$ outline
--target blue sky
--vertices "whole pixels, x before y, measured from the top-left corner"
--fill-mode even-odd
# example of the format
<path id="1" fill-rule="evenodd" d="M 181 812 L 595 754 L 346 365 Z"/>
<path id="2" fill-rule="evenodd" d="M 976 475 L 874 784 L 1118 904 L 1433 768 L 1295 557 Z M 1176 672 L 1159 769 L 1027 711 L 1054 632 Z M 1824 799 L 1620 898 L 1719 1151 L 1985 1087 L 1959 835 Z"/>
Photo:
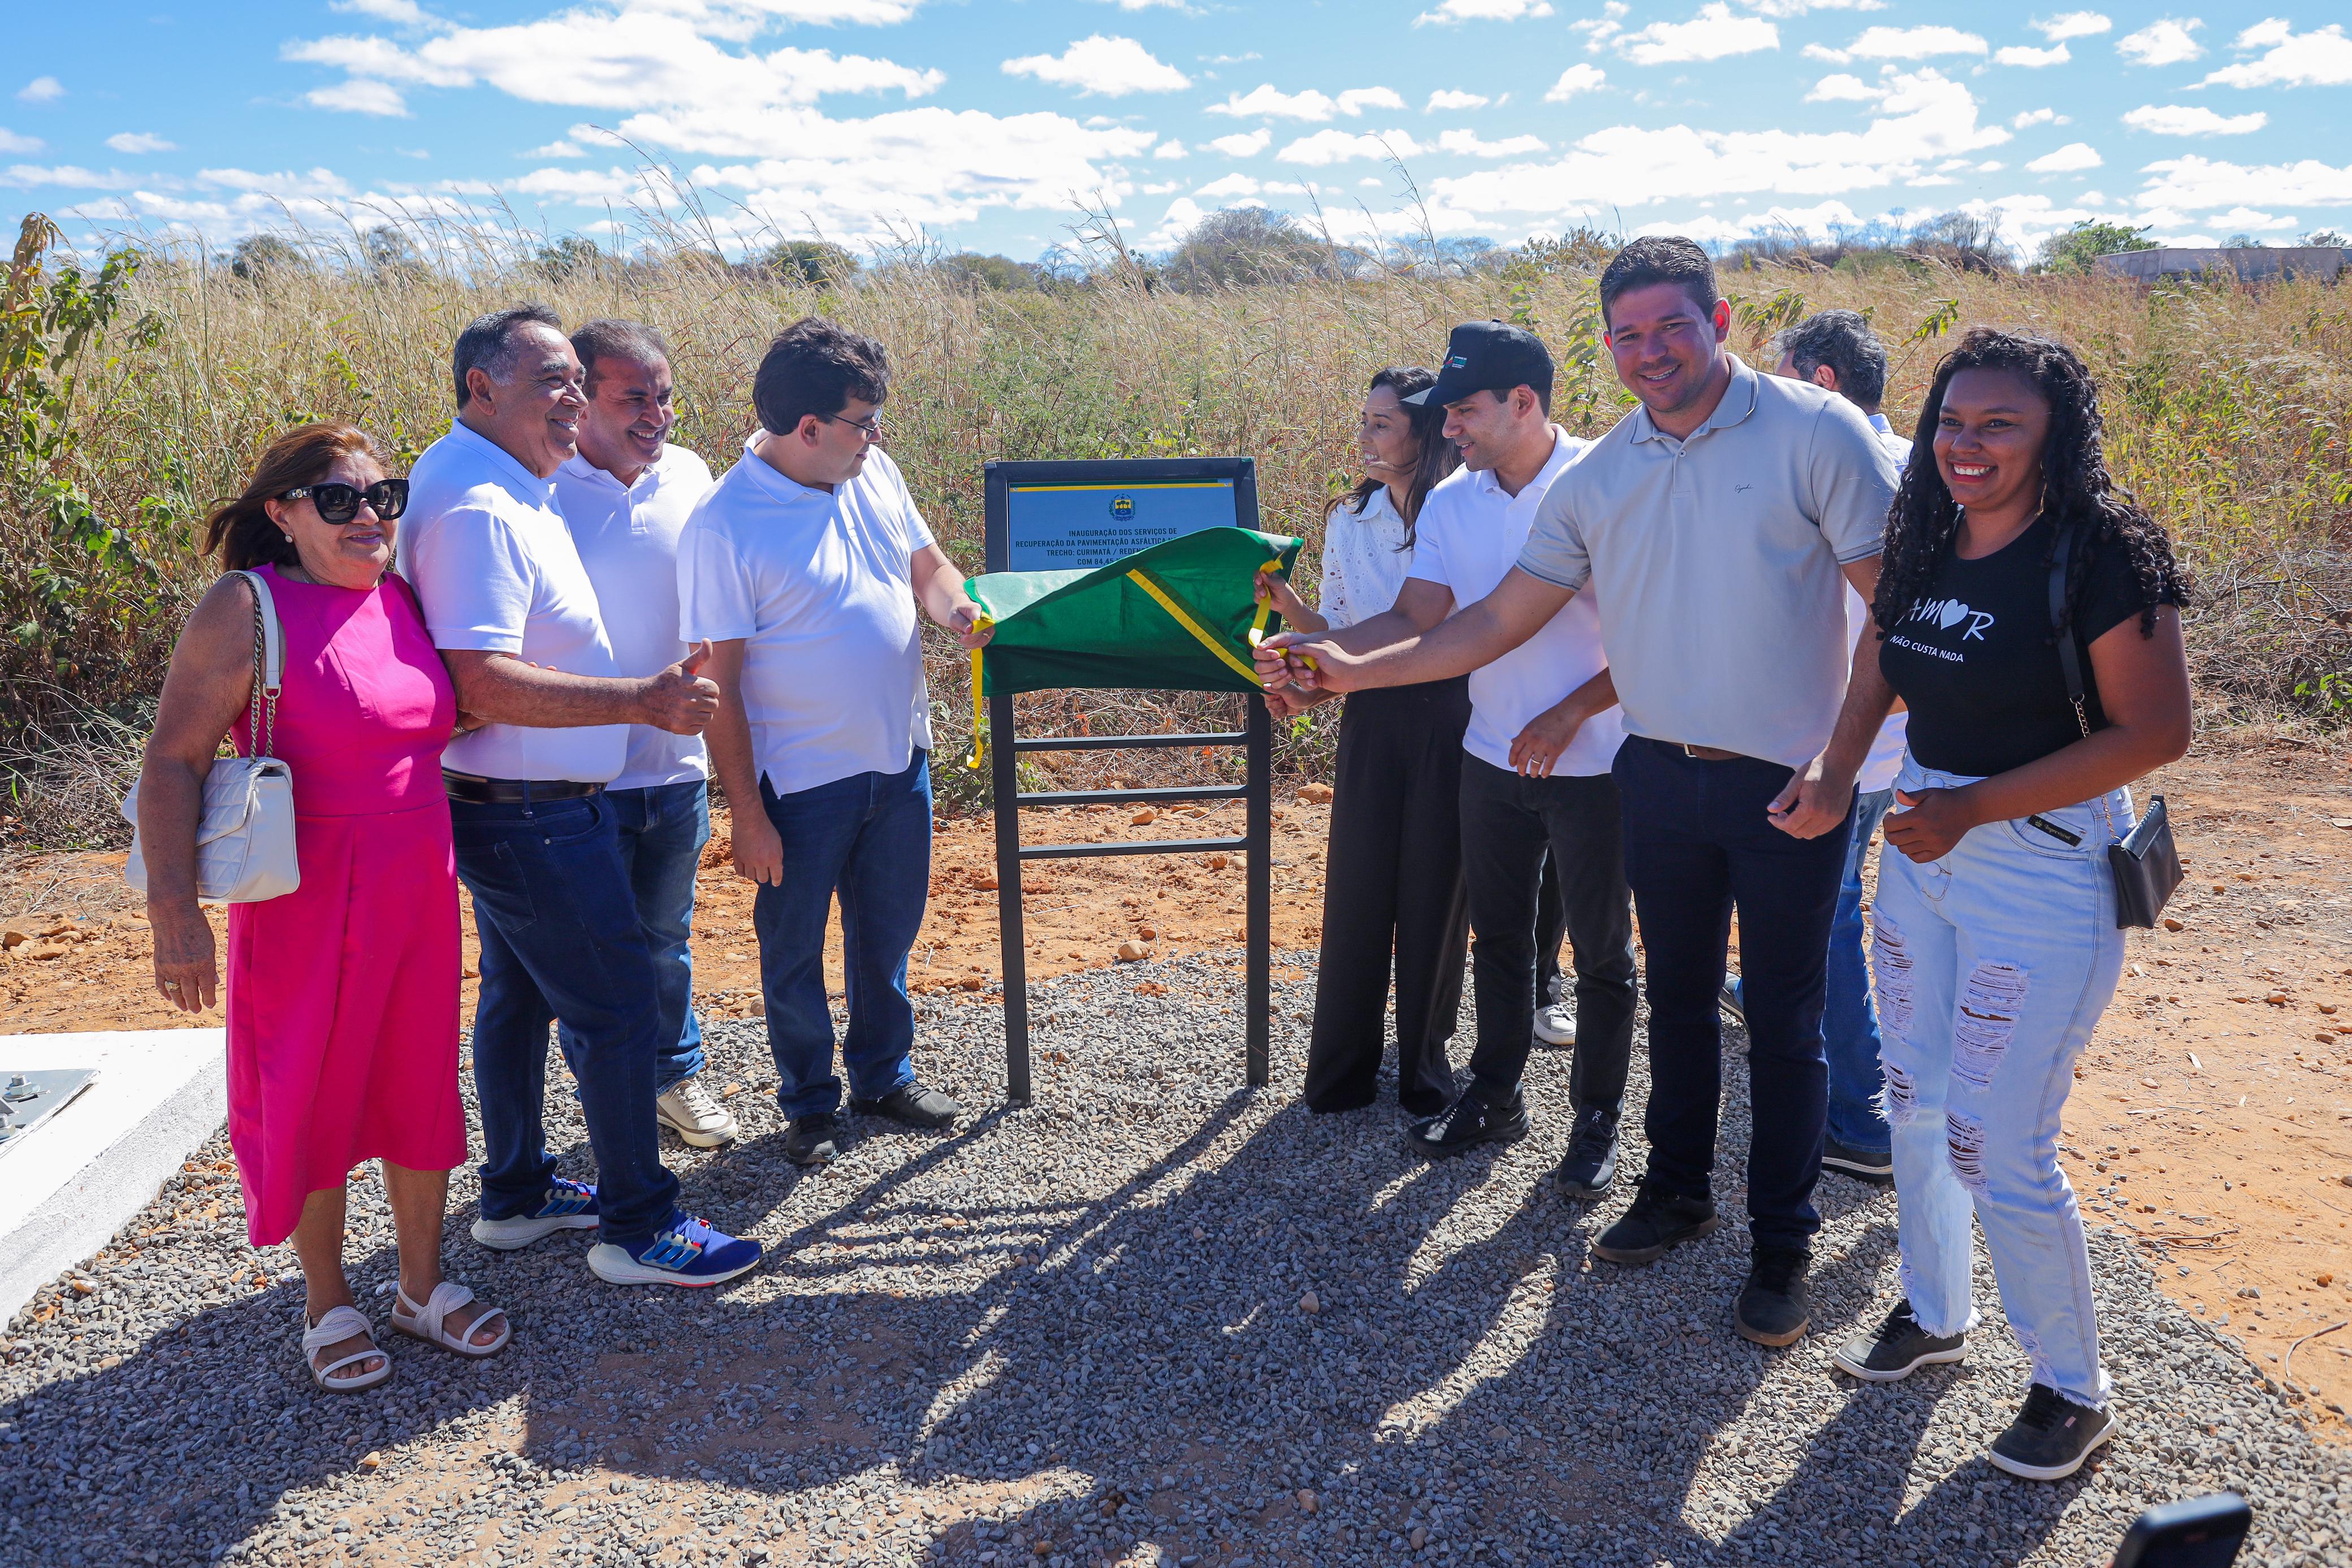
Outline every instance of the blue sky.
<path id="1" fill-rule="evenodd" d="M 2089 215 L 2148 225 L 2155 237 L 2207 244 L 2242 231 L 2281 244 L 2320 227 L 2352 230 L 2352 37 L 2317 5 L 2124 9 L 1931 7 L 1901 0 L 1685 0 L 1664 7 L 1570 0 L 265 0 L 165 4 L 16 6 L 0 97 L 0 206 L 57 214 L 78 242 L 125 226 L 198 235 L 219 246 L 263 227 L 369 225 L 395 211 L 480 222 L 502 203 L 533 227 L 634 244 L 647 211 L 677 208 L 653 167 L 689 181 L 722 245 L 813 233 L 858 246 L 914 235 L 1028 259 L 1065 237 L 1081 200 L 1108 201 L 1133 244 L 1161 246 L 1205 212 L 1250 201 L 1310 214 L 1347 238 L 1433 231 L 1510 242 L 1580 224 L 1727 240 L 1769 226 L 1808 228 L 1965 208 L 1991 214 L 2021 246 Z"/>

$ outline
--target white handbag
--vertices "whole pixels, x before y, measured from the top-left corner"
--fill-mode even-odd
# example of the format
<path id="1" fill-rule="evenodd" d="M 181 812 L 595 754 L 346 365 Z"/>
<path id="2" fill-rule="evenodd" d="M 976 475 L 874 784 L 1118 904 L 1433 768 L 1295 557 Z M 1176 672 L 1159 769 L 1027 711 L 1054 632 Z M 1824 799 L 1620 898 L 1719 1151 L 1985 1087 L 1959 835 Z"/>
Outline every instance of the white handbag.
<path id="1" fill-rule="evenodd" d="M 283 673 L 283 637 L 267 580 L 255 572 L 240 571 L 255 595 L 254 683 L 251 702 L 251 755 L 215 758 L 205 779 L 196 838 L 198 900 L 206 904 L 262 902 L 295 891 L 299 885 L 289 767 L 270 754 Z M 130 887 L 143 893 L 148 883 L 139 835 L 136 783 L 121 806 L 135 832 L 124 873 Z"/>

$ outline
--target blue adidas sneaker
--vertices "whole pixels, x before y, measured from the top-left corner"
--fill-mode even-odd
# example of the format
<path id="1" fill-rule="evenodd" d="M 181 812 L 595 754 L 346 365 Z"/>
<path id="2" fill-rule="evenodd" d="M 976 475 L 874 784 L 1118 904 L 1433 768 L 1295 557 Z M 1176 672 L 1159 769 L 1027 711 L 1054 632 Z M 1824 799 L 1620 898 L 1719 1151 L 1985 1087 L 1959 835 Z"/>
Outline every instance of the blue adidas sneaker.
<path id="1" fill-rule="evenodd" d="M 601 1222 L 596 1189 L 593 1186 L 559 1177 L 553 1179 L 541 1207 L 532 1214 L 499 1219 L 478 1218 L 471 1227 L 471 1235 L 478 1243 L 495 1249 L 509 1250 L 522 1249 L 561 1230 L 597 1228 Z"/>
<path id="2" fill-rule="evenodd" d="M 737 1277 L 758 1266 L 763 1255 L 760 1243 L 750 1239 L 731 1238 L 716 1230 L 706 1221 L 679 1210 L 648 1240 L 625 1244 L 605 1241 L 592 1248 L 587 1258 L 591 1270 L 604 1281 L 616 1284 L 668 1284 L 685 1287 L 707 1287 Z"/>

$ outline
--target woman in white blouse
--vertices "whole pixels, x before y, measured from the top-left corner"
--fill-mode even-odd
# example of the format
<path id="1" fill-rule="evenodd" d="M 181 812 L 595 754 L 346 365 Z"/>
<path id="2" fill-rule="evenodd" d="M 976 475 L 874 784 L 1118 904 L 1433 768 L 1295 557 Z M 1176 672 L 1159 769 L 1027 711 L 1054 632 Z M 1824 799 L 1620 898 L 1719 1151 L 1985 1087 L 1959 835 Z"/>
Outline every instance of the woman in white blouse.
<path id="1" fill-rule="evenodd" d="M 1316 1112 L 1354 1111 L 1376 1101 L 1393 951 L 1399 1051 L 1398 1100 L 1411 1116 L 1435 1115 L 1452 1097 L 1452 1075 L 1445 1053 L 1461 998 L 1467 923 L 1460 861 L 1458 793 L 1463 736 L 1470 714 L 1465 676 L 1348 695 L 1339 739 L 1318 988 L 1305 1092 Z M 1290 628 L 1317 632 L 1353 624 L 1391 609 L 1412 563 L 1414 522 L 1427 491 L 1458 465 L 1458 454 L 1441 435 L 1444 410 L 1411 408 L 1401 400 L 1433 383 L 1431 371 L 1391 366 L 1371 378 L 1358 434 L 1362 481 L 1332 502 L 1326 516 L 1319 613 L 1276 577 L 1259 580 Z"/>

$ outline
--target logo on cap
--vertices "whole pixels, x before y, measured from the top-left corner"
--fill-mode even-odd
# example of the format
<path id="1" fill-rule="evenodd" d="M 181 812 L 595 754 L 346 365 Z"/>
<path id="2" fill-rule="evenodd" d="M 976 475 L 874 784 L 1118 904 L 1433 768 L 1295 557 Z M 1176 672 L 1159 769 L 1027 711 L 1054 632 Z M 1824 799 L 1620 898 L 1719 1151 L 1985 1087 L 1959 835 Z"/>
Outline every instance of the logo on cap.
<path id="1" fill-rule="evenodd" d="M 1467 368 L 1469 361 L 1467 355 L 1450 355 L 1446 361 L 1446 368 L 1451 369 Z"/>
<path id="2" fill-rule="evenodd" d="M 1115 518 L 1124 521 L 1132 518 L 1136 507 L 1134 498 L 1129 496 L 1118 496 L 1109 502 L 1109 513 Z"/>

